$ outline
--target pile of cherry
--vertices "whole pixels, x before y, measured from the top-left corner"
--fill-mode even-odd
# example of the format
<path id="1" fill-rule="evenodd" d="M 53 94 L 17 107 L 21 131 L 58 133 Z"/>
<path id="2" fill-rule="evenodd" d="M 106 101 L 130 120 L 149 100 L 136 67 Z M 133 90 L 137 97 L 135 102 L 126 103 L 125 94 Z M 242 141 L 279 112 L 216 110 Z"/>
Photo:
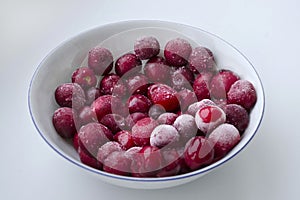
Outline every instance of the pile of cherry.
<path id="1" fill-rule="evenodd" d="M 243 80 L 232 71 L 225 69 L 218 69 L 213 54 L 208 48 L 200 46 L 193 48 L 187 40 L 180 38 L 169 40 L 163 50 L 164 56 L 160 56 L 160 45 L 157 39 L 151 36 L 144 36 L 136 40 L 133 45 L 134 50 L 119 57 L 115 62 L 110 50 L 99 46 L 92 48 L 88 53 L 88 67 L 78 67 L 73 73 L 71 78 L 72 82 L 59 85 L 55 91 L 55 100 L 60 107 L 55 111 L 52 119 L 54 127 L 59 135 L 66 139 L 72 139 L 73 144 L 79 155 L 81 162 L 94 168 L 115 174 L 138 177 L 162 177 L 185 173 L 202 168 L 222 158 L 238 144 L 249 122 L 249 114 L 256 102 L 256 92 L 254 86 L 248 80 Z"/>

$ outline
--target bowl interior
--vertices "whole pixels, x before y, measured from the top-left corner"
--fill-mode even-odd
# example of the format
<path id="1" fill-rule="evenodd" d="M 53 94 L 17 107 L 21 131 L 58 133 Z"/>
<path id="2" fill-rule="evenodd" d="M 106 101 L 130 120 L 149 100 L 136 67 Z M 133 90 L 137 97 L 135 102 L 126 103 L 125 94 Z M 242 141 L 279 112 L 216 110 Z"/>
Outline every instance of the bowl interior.
<path id="1" fill-rule="evenodd" d="M 29 96 L 29 105 L 32 118 L 40 134 L 51 147 L 67 159 L 81 166 L 83 166 L 79 160 L 78 154 L 71 145 L 60 137 L 56 132 L 52 124 L 52 116 L 54 112 L 58 107 L 54 98 L 54 92 L 57 86 L 63 83 L 71 81 L 70 78 L 73 71 L 80 66 L 86 65 L 87 52 L 93 47 L 99 44 L 111 50 L 115 59 L 125 52 L 132 51 L 134 42 L 139 36 L 151 35 L 156 37 L 159 41 L 162 49 L 168 40 L 178 37 L 184 38 L 190 41 L 193 47 L 199 45 L 208 47 L 214 54 L 219 68 L 224 68 L 232 70 L 243 78 L 252 82 L 256 89 L 258 98 L 257 102 L 250 115 L 250 122 L 249 126 L 243 135 L 240 143 L 225 157 L 212 165 L 191 173 L 198 174 L 219 165 L 230 158 L 241 150 L 251 139 L 254 135 L 261 121 L 264 108 L 264 94 L 261 82 L 255 70 L 251 64 L 239 51 L 223 40 L 205 31 L 191 27 L 175 23 L 156 21 L 128 21 L 102 26 L 80 34 L 65 42 L 52 51 L 41 63 L 34 74 L 30 87 Z M 95 172 L 99 173 L 92 168 L 86 167 Z"/>

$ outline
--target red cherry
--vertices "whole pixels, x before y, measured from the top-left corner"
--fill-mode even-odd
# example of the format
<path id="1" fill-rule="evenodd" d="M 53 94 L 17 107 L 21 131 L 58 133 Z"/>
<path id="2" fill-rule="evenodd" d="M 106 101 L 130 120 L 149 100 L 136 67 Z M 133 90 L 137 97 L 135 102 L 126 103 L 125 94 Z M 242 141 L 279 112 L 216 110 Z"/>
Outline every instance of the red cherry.
<path id="1" fill-rule="evenodd" d="M 114 140 L 118 142 L 123 148 L 123 149 L 127 150 L 134 146 L 134 142 L 133 140 L 131 131 L 121 130 L 123 131 L 120 131 L 114 135 Z"/>
<path id="2" fill-rule="evenodd" d="M 72 83 L 76 83 L 80 85 L 83 89 L 86 89 L 95 86 L 97 82 L 97 79 L 95 75 L 93 70 L 87 67 L 80 67 L 73 72 L 72 77 Z"/>
<path id="3" fill-rule="evenodd" d="M 105 75 L 109 73 L 112 70 L 113 66 L 113 58 L 112 54 L 108 49 L 100 47 L 95 47 L 91 49 L 88 54 L 88 66 L 94 71 L 96 75 Z"/>
<path id="4" fill-rule="evenodd" d="M 132 135 L 134 142 L 137 146 L 143 146 L 150 145 L 150 136 L 155 127 L 159 125 L 157 121 L 151 118 L 147 117 L 140 120 L 132 127 Z"/>
<path id="5" fill-rule="evenodd" d="M 162 165 L 162 156 L 160 151 L 157 147 L 149 146 L 145 146 L 137 153 L 133 154 L 131 167 L 132 173 L 133 176 L 138 177 L 151 177 L 155 176 L 161 167 Z"/>
<path id="6" fill-rule="evenodd" d="M 82 163 L 94 168 L 99 169 L 103 168 L 102 167 L 102 164 L 99 162 L 98 162 L 96 158 L 92 156 L 84 150 L 83 149 L 79 147 L 78 151 L 79 155 L 79 157 Z"/>
<path id="7" fill-rule="evenodd" d="M 130 173 L 131 159 L 126 156 L 125 151 L 113 151 L 104 161 L 103 166 L 103 170 L 110 173 L 119 175 L 128 176 Z"/>
<path id="8" fill-rule="evenodd" d="M 213 145 L 209 140 L 202 136 L 196 136 L 192 138 L 186 143 L 186 144 L 184 152 L 184 158 L 186 163 L 191 170 L 195 170 L 200 168 L 211 163 L 213 161 L 214 155 L 214 150 Z"/>
<path id="9" fill-rule="evenodd" d="M 110 95 L 104 95 L 99 97 L 92 103 L 91 108 L 94 113 L 96 113 L 98 121 L 101 121 L 104 116 L 112 113 L 112 96 Z"/>
<path id="10" fill-rule="evenodd" d="M 140 65 L 141 67 L 142 63 L 140 59 L 138 59 L 136 55 L 131 53 L 128 53 L 118 58 L 115 64 L 115 70 L 117 75 L 122 76 L 127 72 L 132 73 L 140 70 Z M 134 71 L 131 70 L 135 69 L 134 70 Z"/>
<path id="11" fill-rule="evenodd" d="M 225 69 L 221 70 L 220 70 L 212 79 L 210 83 L 210 91 L 211 95 L 213 98 L 222 99 L 226 99 L 227 95 L 226 95 L 230 88 L 233 83 L 240 79 L 235 73 L 229 70 L 223 70 Z"/>
<path id="12" fill-rule="evenodd" d="M 206 106 L 206 107 L 201 108 L 199 114 L 203 121 L 203 122 L 208 123 L 217 121 L 222 115 L 223 114 L 220 110 L 215 107 L 210 106 Z"/>
<path id="13" fill-rule="evenodd" d="M 179 102 L 176 96 L 176 91 L 170 87 L 164 84 L 154 84 L 148 88 L 148 96 L 153 103 L 153 104 L 157 104 L 162 105 L 165 109 L 167 111 L 174 111 L 178 109 L 179 107 Z"/>

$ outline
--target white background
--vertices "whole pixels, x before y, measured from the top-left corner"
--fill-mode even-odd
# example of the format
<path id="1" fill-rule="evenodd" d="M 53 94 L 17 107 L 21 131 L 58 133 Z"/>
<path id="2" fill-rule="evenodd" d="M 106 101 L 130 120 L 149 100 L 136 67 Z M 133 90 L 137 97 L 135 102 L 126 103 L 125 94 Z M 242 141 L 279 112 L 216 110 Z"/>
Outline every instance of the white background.
<path id="1" fill-rule="evenodd" d="M 178 1 L 172 0 L 153 0 L 149 1 L 135 0 L 105 0 L 83 1 L 51 0 L 47 1 L 33 0 L 26 1 L 2 0 L 0 4 L 0 101 L 1 105 L 0 114 L 1 133 L 0 142 L 0 199 L 43 199 L 47 200 L 62 199 L 120 199 L 124 200 L 151 199 L 192 199 L 269 200 L 297 200 L 300 195 L 300 134 L 299 130 L 300 98 L 300 64 L 299 60 L 300 54 L 300 3 L 296 0 L 279 1 L 275 0 L 225 0 L 219 1 L 207 0 L 203 1 L 191 0 Z M 168 189 L 149 191 L 128 189 L 110 185 L 84 173 L 81 169 L 68 162 L 53 151 L 41 138 L 31 122 L 27 104 L 27 94 L 30 80 L 36 67 L 49 51 L 65 40 L 81 32 L 103 24 L 132 19 L 157 19 L 178 22 L 202 28 L 219 36 L 231 43 L 247 56 L 256 68 L 263 82 L 266 94 L 266 110 L 263 122 L 256 136 L 245 150 L 225 165 L 198 180 L 182 186 Z"/>

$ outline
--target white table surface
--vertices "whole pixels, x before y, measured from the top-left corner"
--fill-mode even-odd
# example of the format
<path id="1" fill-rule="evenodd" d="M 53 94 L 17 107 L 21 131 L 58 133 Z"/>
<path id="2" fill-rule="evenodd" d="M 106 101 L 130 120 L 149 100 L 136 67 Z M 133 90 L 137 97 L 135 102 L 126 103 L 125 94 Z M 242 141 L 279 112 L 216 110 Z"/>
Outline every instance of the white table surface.
<path id="1" fill-rule="evenodd" d="M 279 1 L 275 0 L 226 0 L 220 1 L 208 0 L 204 1 L 190 0 L 179 1 L 171 0 L 153 0 L 149 1 L 135 0 L 100 0 L 88 1 L 54 0 L 48 1 L 30 0 L 26 1 L 2 0 L 0 4 L 0 77 L 1 97 L 0 122 L 1 126 L 0 153 L 0 199 L 42 199 L 46 200 L 63 199 L 118 199 L 127 200 L 168 199 L 172 200 L 187 199 L 210 199 L 251 200 L 255 199 L 292 200 L 300 199 L 300 133 L 298 129 L 300 109 L 300 64 L 299 60 L 300 54 L 300 3 L 296 0 Z M 231 43 L 246 55 L 255 66 L 263 81 L 266 94 L 266 109 L 263 122 L 256 136 L 245 150 L 232 160 L 208 175 L 188 184 L 169 189 L 150 191 L 128 189 L 110 185 L 84 173 L 81 169 L 68 162 L 53 151 L 43 140 L 35 129 L 29 115 L 27 103 L 27 94 L 30 80 L 36 67 L 48 52 L 65 40 L 81 32 L 100 25 L 129 19 L 157 19 L 178 22 L 202 28 L 219 36 Z"/>

